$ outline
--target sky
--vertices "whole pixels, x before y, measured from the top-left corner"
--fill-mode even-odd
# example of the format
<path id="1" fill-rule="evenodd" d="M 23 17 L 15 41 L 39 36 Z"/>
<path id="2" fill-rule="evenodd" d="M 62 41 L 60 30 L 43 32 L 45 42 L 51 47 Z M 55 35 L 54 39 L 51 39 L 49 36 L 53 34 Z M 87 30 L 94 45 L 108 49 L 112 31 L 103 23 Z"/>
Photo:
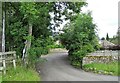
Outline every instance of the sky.
<path id="1" fill-rule="evenodd" d="M 112 36 L 116 35 L 118 28 L 118 4 L 119 0 L 86 0 L 88 4 L 88 5 L 87 7 L 83 7 L 82 10 L 82 12 L 85 12 L 89 10 L 92 11 L 92 15 L 94 23 L 97 25 L 98 33 L 98 34 L 100 38 L 105 37 L 106 37 L 107 32 L 109 36 L 110 37 L 114 37 Z"/>

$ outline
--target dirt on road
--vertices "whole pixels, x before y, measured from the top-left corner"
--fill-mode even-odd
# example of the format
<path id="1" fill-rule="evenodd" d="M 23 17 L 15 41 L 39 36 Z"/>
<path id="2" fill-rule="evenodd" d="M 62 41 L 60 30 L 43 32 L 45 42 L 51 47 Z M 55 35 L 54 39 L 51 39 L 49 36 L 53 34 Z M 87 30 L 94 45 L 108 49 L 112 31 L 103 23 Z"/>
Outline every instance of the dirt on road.
<path id="1" fill-rule="evenodd" d="M 70 63 L 68 59 L 68 53 L 64 51 L 64 53 L 62 50 L 62 52 L 58 50 L 57 52 L 53 52 L 47 55 L 43 56 L 42 57 L 42 58 L 48 60 L 46 61 L 41 64 L 42 63 L 37 63 L 36 68 L 37 66 L 37 70 L 40 74 L 42 82 L 43 81 L 118 81 L 118 77 L 116 76 L 100 75 L 92 73 L 86 72 L 80 69 L 77 69 L 70 65 Z"/>

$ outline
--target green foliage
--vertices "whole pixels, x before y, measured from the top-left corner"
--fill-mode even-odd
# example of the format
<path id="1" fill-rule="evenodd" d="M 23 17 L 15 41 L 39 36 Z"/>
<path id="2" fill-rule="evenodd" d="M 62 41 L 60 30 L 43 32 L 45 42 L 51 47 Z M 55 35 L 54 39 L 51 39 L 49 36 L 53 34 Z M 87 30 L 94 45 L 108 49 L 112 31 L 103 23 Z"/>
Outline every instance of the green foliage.
<path id="1" fill-rule="evenodd" d="M 2 81 L 40 81 L 40 77 L 38 73 L 34 70 L 32 69 L 28 69 L 21 66 L 17 66 L 15 70 L 13 67 L 6 68 L 8 69 L 7 74 L 2 76 Z"/>
<path id="2" fill-rule="evenodd" d="M 40 54 L 44 54 L 48 53 L 48 51 L 50 47 L 50 45 L 53 45 L 53 41 L 54 42 L 50 36 L 53 28 L 51 28 L 52 26 L 50 21 L 53 20 L 55 21 L 55 25 L 57 24 L 59 25 L 62 21 L 62 19 L 60 23 L 61 16 L 64 15 L 67 17 L 64 19 L 69 19 L 73 20 L 75 18 L 70 18 L 74 16 L 72 15 L 80 12 L 81 7 L 87 4 L 86 3 L 86 2 L 73 3 L 71 2 L 42 2 L 44 3 L 38 2 L 26 2 L 22 3 L 18 2 L 14 3 L 9 2 L 4 4 L 6 4 L 6 51 L 10 51 L 12 50 L 16 51 L 18 56 L 22 57 L 22 52 L 25 45 L 24 43 L 26 40 L 30 41 L 32 40 L 31 48 L 29 50 L 29 58 L 31 62 L 33 56 L 33 63 L 35 59 L 36 58 L 42 55 Z M 32 36 L 28 36 L 29 32 L 29 24 L 33 25 L 32 26 Z M 54 12 L 54 18 L 50 18 L 50 12 Z M 71 15 L 68 11 L 68 9 L 73 10 L 72 14 Z M 54 47 L 62 47 L 60 46 L 52 46 Z M 61 5 L 64 5 L 64 9 L 62 7 Z M 64 10 L 62 11 L 61 11 L 62 9 Z"/>
<path id="3" fill-rule="evenodd" d="M 82 63 L 81 65 L 80 61 L 75 61 L 77 60 L 73 61 L 72 60 L 71 65 L 74 66 L 76 68 L 81 68 Z"/>
<path id="4" fill-rule="evenodd" d="M 109 41 L 117 45 L 120 44 L 120 40 L 119 42 L 120 38 L 120 27 L 119 27 L 116 35 L 111 38 L 109 38 Z"/>
<path id="5" fill-rule="evenodd" d="M 20 2 L 16 3 L 6 3 L 6 21 L 6 51 L 10 51 L 12 50 L 16 51 L 18 56 L 22 57 L 22 52 L 25 45 L 24 42 L 27 40 L 32 40 L 32 48 L 29 50 L 34 50 L 36 52 L 32 54 L 38 54 L 36 55 L 37 57 L 39 52 L 40 54 L 38 55 L 45 54 L 48 52 L 47 44 L 48 46 L 51 42 L 51 38 L 49 36 L 51 35 L 51 31 L 48 27 L 50 24 L 50 18 L 49 11 L 51 7 L 49 5 L 53 3 L 33 3 L 35 2 L 27 3 L 29 2 L 23 3 L 19 3 Z M 28 28 L 29 22 L 33 24 L 33 29 L 32 36 L 28 36 Z M 41 51 L 40 53 L 38 50 L 38 48 Z M 38 42 L 40 41 L 40 44 L 35 42 Z M 35 43 L 37 44 L 35 46 L 34 42 Z M 30 51 L 32 52 L 34 51 Z"/>
<path id="6" fill-rule="evenodd" d="M 109 38 L 109 41 L 117 45 L 118 45 L 119 41 L 118 42 L 119 38 L 118 40 L 119 36 L 114 36 L 111 38 Z"/>
<path id="7" fill-rule="evenodd" d="M 68 51 L 69 49 L 69 54 L 71 62 L 76 63 L 77 61 L 77 65 L 79 64 L 81 68 L 82 66 L 82 60 L 83 58 L 87 53 L 95 51 L 95 49 L 98 49 L 99 47 L 99 46 L 95 30 L 96 25 L 92 22 L 92 18 L 90 13 L 86 14 L 78 14 L 76 17 L 75 21 L 74 21 L 63 30 L 64 32 L 65 33 L 61 34 L 61 43 L 65 46 Z"/>
<path id="8" fill-rule="evenodd" d="M 53 29 L 57 29 L 55 27 L 61 26 L 59 25 L 64 21 L 62 20 L 66 20 L 70 19 L 72 21 L 76 18 L 72 17 L 76 14 L 80 13 L 82 7 L 87 5 L 87 2 L 83 1 L 85 2 L 55 2 L 54 1 L 53 6 L 51 11 L 55 13 L 54 14 L 53 21 L 56 23 L 53 23 L 54 27 L 53 25 Z M 64 14 L 65 18 L 61 18 Z M 72 12 L 69 11 L 70 9 L 71 11 Z"/>
<path id="9" fill-rule="evenodd" d="M 89 71 L 95 72 L 96 73 L 107 74 L 110 75 L 108 74 L 113 75 L 118 75 L 116 76 L 120 75 L 120 72 L 118 70 L 118 61 L 114 61 L 116 62 L 104 63 L 96 63 L 86 64 L 83 66 L 84 70 Z M 113 66 L 114 66 L 114 67 L 113 68 Z"/>
<path id="10" fill-rule="evenodd" d="M 50 37 L 45 38 L 43 37 L 38 37 L 40 38 L 35 39 L 37 38 L 33 38 L 32 41 L 32 45 L 30 49 L 29 50 L 28 58 L 29 60 L 29 64 L 34 66 L 35 62 L 39 59 L 41 55 L 44 55 L 48 53 L 50 48 L 50 45 L 54 44 L 53 43 L 53 39 Z"/>
<path id="11" fill-rule="evenodd" d="M 27 2 L 25 3 L 21 3 L 20 10 L 22 14 L 23 12 L 24 18 L 25 20 L 26 18 L 29 22 L 33 23 L 36 19 L 37 21 L 37 19 L 39 16 L 38 17 L 39 11 L 35 8 L 36 6 L 36 4 L 34 2 L 30 3 L 31 2 Z"/>
<path id="12" fill-rule="evenodd" d="M 21 56 L 22 49 L 24 48 L 24 41 L 23 43 L 24 39 L 24 35 L 25 37 L 27 32 L 26 29 L 25 25 L 23 28 L 22 23 L 23 22 L 19 22 L 19 21 L 14 23 L 11 23 L 12 22 L 14 22 L 16 19 L 12 20 L 11 21 L 9 25 L 8 29 L 7 27 L 6 30 L 6 48 L 7 46 L 6 51 L 10 50 L 14 50 L 17 51 L 17 55 L 20 55 Z"/>
<path id="13" fill-rule="evenodd" d="M 33 66 L 37 60 L 38 56 L 37 58 L 38 54 L 37 56 L 37 50 L 39 53 L 38 48 L 32 48 L 30 49 L 29 49 L 28 53 L 29 51 L 28 55 L 28 59 L 29 61 L 28 62 L 31 67 L 33 67 Z"/>

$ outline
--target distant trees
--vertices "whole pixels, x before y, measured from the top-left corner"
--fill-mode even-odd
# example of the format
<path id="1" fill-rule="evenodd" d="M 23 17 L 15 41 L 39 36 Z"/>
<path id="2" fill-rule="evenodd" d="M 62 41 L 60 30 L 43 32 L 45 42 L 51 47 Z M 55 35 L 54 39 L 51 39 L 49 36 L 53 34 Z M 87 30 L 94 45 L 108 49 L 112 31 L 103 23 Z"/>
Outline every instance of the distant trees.
<path id="1" fill-rule="evenodd" d="M 101 40 L 105 40 L 104 36 L 103 38 L 102 36 Z"/>
<path id="2" fill-rule="evenodd" d="M 102 37 L 101 40 L 105 40 L 109 41 L 110 38 L 109 37 L 108 32 L 106 35 L 106 38 Z"/>
<path id="3" fill-rule="evenodd" d="M 117 45 L 120 45 L 120 40 L 119 42 L 120 38 L 120 28 L 118 28 L 117 34 L 108 40 L 111 42 Z"/>
<path id="4" fill-rule="evenodd" d="M 106 39 L 107 40 L 109 41 L 109 36 L 107 32 Z"/>

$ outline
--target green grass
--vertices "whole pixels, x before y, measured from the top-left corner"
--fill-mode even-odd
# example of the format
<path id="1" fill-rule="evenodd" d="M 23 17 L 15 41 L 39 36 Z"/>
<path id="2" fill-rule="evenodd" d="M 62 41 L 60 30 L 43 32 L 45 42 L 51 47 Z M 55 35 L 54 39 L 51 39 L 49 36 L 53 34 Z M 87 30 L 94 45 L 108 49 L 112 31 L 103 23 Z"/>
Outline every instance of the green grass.
<path id="1" fill-rule="evenodd" d="M 40 81 L 40 77 L 38 73 L 34 70 L 33 69 L 29 69 L 19 66 L 18 67 L 17 65 L 16 70 L 15 69 L 10 67 L 9 69 L 8 67 L 8 70 L 5 76 L 4 74 L 2 77 L 3 82 L 4 81 Z"/>
<path id="2" fill-rule="evenodd" d="M 0 73 L 0 83 L 2 82 L 2 75 Z"/>
<path id="3" fill-rule="evenodd" d="M 118 62 L 116 61 L 117 62 L 112 62 L 108 63 L 104 64 L 106 63 L 97 63 L 85 64 L 83 67 L 85 71 L 91 71 L 97 73 L 110 75 L 114 75 L 118 76 L 119 75 L 120 77 L 120 72 L 118 72 Z M 120 62 L 119 63 L 120 65 Z"/>

